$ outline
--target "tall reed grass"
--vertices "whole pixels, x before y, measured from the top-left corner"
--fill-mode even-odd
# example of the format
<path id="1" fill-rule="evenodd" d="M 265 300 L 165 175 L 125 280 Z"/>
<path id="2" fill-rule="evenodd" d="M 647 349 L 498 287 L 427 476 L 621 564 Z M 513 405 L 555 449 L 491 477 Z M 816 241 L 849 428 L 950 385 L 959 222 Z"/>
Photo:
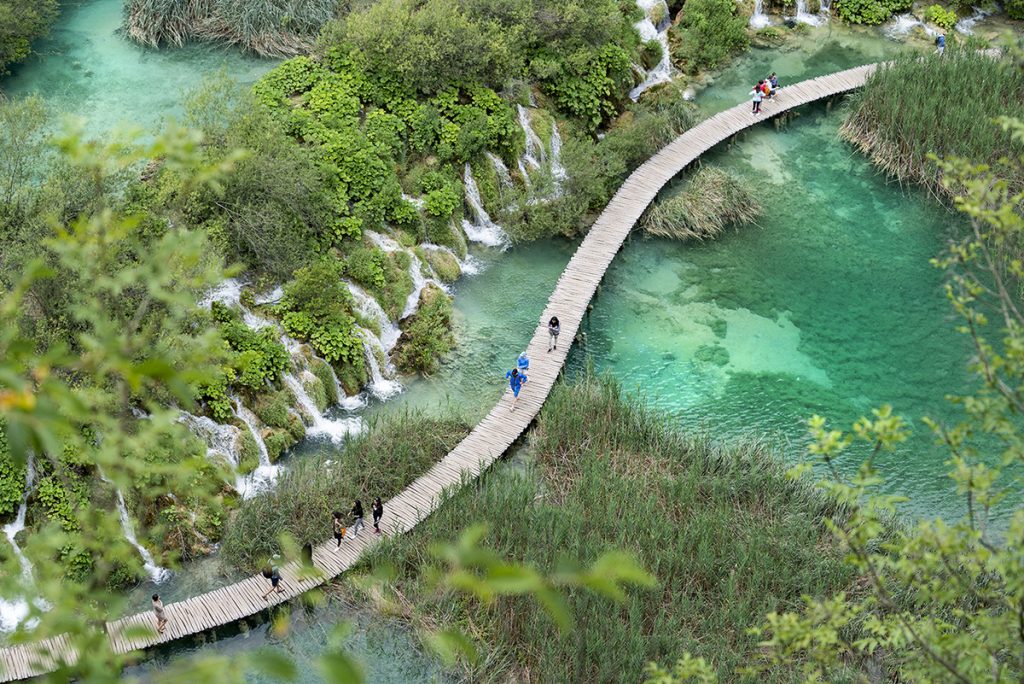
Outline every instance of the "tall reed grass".
<path id="1" fill-rule="evenodd" d="M 210 40 L 227 42 L 264 56 L 292 56 L 308 52 L 323 25 L 335 16 L 340 0 L 126 0 L 124 8 L 124 24 L 128 36 L 140 43 L 157 47 L 167 44 L 179 46 L 191 40 Z"/>
<path id="2" fill-rule="evenodd" d="M 716 238 L 730 226 L 738 226 L 755 222 L 761 211 L 761 205 L 740 179 L 717 167 L 706 166 L 701 168 L 687 181 L 682 189 L 667 197 L 659 200 L 647 210 L 640 221 L 647 234 L 683 240 L 703 240 Z"/>
<path id="3" fill-rule="evenodd" d="M 466 487 L 412 533 L 376 549 L 366 563 L 371 569 L 398 568 L 394 595 L 430 625 L 456 625 L 479 640 L 483 658 L 467 675 L 471 681 L 602 682 L 638 682 L 647 661 L 674 662 L 685 649 L 711 659 L 726 681 L 738 681 L 737 669 L 757 657 L 757 639 L 746 632 L 768 612 L 794 606 L 803 594 L 820 596 L 848 585 L 851 579 L 822 523 L 829 510 L 811 490 L 788 481 L 764 445 L 753 443 L 722 446 L 705 437 L 686 437 L 675 430 L 665 418 L 624 397 L 615 382 L 587 377 L 555 388 L 530 436 L 528 471 L 499 466 L 473 487 Z M 608 549 L 628 549 L 659 579 L 658 589 L 632 592 L 620 605 L 584 591 L 568 596 L 576 627 L 566 634 L 557 630 L 533 599 L 503 599 L 490 605 L 429 589 L 430 543 L 457 539 L 460 529 L 485 521 L 491 530 L 483 543 L 512 559 L 548 570 L 591 562 Z M 797 673 L 779 673 L 778 679 L 789 679 Z"/>
<path id="4" fill-rule="evenodd" d="M 920 183 L 935 195 L 944 196 L 939 169 L 928 155 L 964 157 L 978 163 L 992 163 L 1009 153 L 1023 154 L 1024 147 L 991 122 L 998 116 L 1024 117 L 1024 72 L 1009 60 L 999 60 L 977 51 L 950 47 L 944 56 L 905 55 L 879 68 L 868 80 L 863 90 L 854 96 L 852 111 L 839 131 L 841 135 L 860 149 L 887 173 L 901 182 Z M 1018 175 L 1008 179 L 1018 191 L 1024 186 L 1024 179 Z"/>
<path id="5" fill-rule="evenodd" d="M 339 510 L 347 515 L 355 499 L 361 499 L 369 521 L 370 502 L 377 495 L 386 500 L 400 491 L 455 447 L 468 432 L 468 426 L 453 417 L 431 418 L 414 411 L 385 416 L 365 434 L 349 439 L 340 454 L 324 453 L 318 456 L 298 459 L 284 472 L 273 490 L 245 501 L 225 526 L 221 552 L 228 563 L 245 572 L 256 572 L 264 566 L 268 558 L 281 551 L 278 539 L 282 533 L 288 533 L 298 544 L 323 542 L 332 535 L 332 511 Z"/>

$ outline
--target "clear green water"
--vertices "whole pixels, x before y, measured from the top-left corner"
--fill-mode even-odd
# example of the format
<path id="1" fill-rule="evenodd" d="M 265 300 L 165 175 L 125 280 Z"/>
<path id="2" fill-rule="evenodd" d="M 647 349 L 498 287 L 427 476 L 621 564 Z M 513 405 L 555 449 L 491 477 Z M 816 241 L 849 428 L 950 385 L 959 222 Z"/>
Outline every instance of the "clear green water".
<path id="1" fill-rule="evenodd" d="M 0 90 L 12 97 L 37 93 L 43 97 L 56 116 L 67 114 L 85 118 L 88 133 L 102 134 L 123 126 L 138 126 L 148 133 L 154 131 L 165 117 L 181 115 L 183 96 L 221 69 L 242 84 L 252 83 L 274 65 L 275 61 L 246 56 L 235 50 L 209 45 L 190 45 L 181 49 L 157 51 L 138 46 L 120 35 L 122 0 L 63 0 L 60 19 L 49 36 L 36 45 L 37 55 L 15 69 L 12 75 L 0 81 Z"/>

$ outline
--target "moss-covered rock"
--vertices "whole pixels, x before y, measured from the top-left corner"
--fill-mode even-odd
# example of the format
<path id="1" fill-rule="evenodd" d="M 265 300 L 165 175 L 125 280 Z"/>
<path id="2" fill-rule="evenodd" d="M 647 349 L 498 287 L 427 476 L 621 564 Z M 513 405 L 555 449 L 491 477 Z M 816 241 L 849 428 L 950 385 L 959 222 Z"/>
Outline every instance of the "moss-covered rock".
<path id="1" fill-rule="evenodd" d="M 296 443 L 304 439 L 306 434 L 306 428 L 300 417 L 294 413 L 289 413 L 286 430 L 292 437 L 295 443 Z"/>
<path id="2" fill-rule="evenodd" d="M 265 435 L 264 442 L 267 449 L 269 458 L 272 463 L 277 461 L 283 453 L 298 441 L 287 430 L 277 429 L 272 429 Z"/>
<path id="3" fill-rule="evenodd" d="M 336 369 L 339 382 L 344 392 L 349 396 L 353 396 L 359 393 L 369 380 L 369 372 L 364 363 L 358 366 L 347 364 Z"/>
<path id="4" fill-rule="evenodd" d="M 310 370 L 319 380 L 323 386 L 325 392 L 328 405 L 333 405 L 339 402 L 338 389 L 335 383 L 335 374 L 333 370 L 327 362 L 318 358 L 313 358 L 310 363 Z"/>
<path id="5" fill-rule="evenodd" d="M 319 411 L 323 412 L 328 407 L 328 396 L 323 382 L 314 374 L 308 371 L 304 371 L 301 376 L 301 383 L 306 392 L 313 401 Z"/>
<path id="6" fill-rule="evenodd" d="M 451 328 L 452 298 L 436 286 L 428 285 L 421 293 L 419 310 L 401 322 L 402 333 L 396 346 L 394 356 L 397 367 L 406 372 L 416 372 L 431 373 L 436 369 L 440 357 L 452 349 L 455 343 Z"/>
<path id="7" fill-rule="evenodd" d="M 289 415 L 288 408 L 294 403 L 294 399 L 289 391 L 283 390 L 270 394 L 259 395 L 253 405 L 253 412 L 265 425 L 276 428 L 287 428 L 289 423 Z"/>
<path id="8" fill-rule="evenodd" d="M 451 283 L 457 280 L 461 275 L 461 268 L 457 259 L 453 254 L 443 250 L 431 249 L 423 250 L 426 261 L 431 267 L 437 276 L 442 282 Z"/>
<path id="9" fill-rule="evenodd" d="M 243 475 L 249 474 L 257 468 L 259 464 L 259 448 L 255 439 L 251 433 L 247 430 L 243 430 L 239 442 L 239 455 L 238 472 Z"/>

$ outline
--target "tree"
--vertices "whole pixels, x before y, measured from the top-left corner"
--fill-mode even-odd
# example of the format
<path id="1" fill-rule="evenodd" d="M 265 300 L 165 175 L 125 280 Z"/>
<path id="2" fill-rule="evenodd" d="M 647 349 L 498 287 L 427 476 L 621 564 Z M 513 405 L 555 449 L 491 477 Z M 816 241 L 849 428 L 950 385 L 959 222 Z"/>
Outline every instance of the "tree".
<path id="1" fill-rule="evenodd" d="M 0 75 L 6 74 L 9 66 L 25 59 L 31 52 L 31 44 L 33 40 L 46 34 L 59 13 L 59 0 L 36 0 L 32 3 L 21 0 L 0 0 Z"/>

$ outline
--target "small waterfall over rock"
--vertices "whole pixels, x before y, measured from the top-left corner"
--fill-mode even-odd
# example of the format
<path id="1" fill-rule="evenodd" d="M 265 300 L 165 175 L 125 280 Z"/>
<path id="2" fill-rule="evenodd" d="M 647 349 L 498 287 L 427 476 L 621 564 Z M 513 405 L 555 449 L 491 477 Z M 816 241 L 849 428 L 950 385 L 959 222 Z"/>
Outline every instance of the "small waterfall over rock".
<path id="1" fill-rule="evenodd" d="M 807 0 L 796 0 L 796 13 L 793 19 L 798 22 L 816 26 L 822 24 L 822 15 L 811 14 L 807 10 Z"/>
<path id="2" fill-rule="evenodd" d="M 929 27 L 909 13 L 904 13 L 896 16 L 890 24 L 885 27 L 885 34 L 891 38 L 899 38 L 908 34 L 916 27 L 921 27 L 928 36 L 936 36 L 938 32 Z"/>
<path id="3" fill-rule="evenodd" d="M 457 255 L 451 248 L 444 246 L 431 243 L 421 243 L 420 247 L 426 250 L 445 252 L 453 257 L 457 262 L 463 275 L 477 275 L 483 268 L 481 261 L 472 255 L 467 254 L 466 259 L 459 259 Z"/>
<path id="4" fill-rule="evenodd" d="M 242 432 L 234 425 L 222 424 L 204 416 L 198 416 L 182 411 L 178 420 L 187 427 L 207 445 L 207 457 L 212 459 L 219 458 L 237 469 L 239 462 L 240 437 Z"/>
<path id="5" fill-rule="evenodd" d="M 22 580 L 29 585 L 33 580 L 33 567 L 31 562 L 23 552 L 17 542 L 16 537 L 25 527 L 25 520 L 27 509 L 27 503 L 34 484 L 35 474 L 34 459 L 30 453 L 26 463 L 26 469 L 24 495 L 18 509 L 14 520 L 3 527 L 3 531 L 20 564 Z M 30 606 L 25 598 L 6 599 L 0 598 L 0 632 L 12 631 L 28 617 Z"/>
<path id="6" fill-rule="evenodd" d="M 530 169 L 539 170 L 546 166 L 551 176 L 553 187 L 551 196 L 532 198 L 527 201 L 531 204 L 561 196 L 563 183 L 568 178 L 568 174 L 561 162 L 561 150 L 562 142 L 557 123 L 553 118 L 551 122 L 550 150 L 545 150 L 542 141 L 532 127 L 532 119 L 531 110 L 521 105 L 517 105 L 518 119 L 525 136 L 525 150 L 517 161 L 517 166 L 527 191 L 532 190 L 533 183 L 530 177 Z M 500 163 L 507 175 L 507 169 L 499 158 L 495 164 Z M 499 180 L 503 177 L 499 169 Z M 467 197 L 470 192 L 467 186 Z"/>
<path id="7" fill-rule="evenodd" d="M 158 566 L 150 552 L 138 542 L 135 532 L 134 526 L 129 513 L 121 490 L 99 468 L 98 472 L 102 480 L 113 487 L 116 495 L 116 502 L 123 534 L 129 543 L 138 551 L 144 562 L 144 568 L 154 583 L 159 584 L 168 578 L 171 574 L 168 569 Z"/>
<path id="8" fill-rule="evenodd" d="M 629 96 L 633 101 L 637 100 L 643 92 L 658 84 L 670 81 L 672 76 L 672 67 L 667 32 L 671 23 L 669 19 L 669 9 L 665 0 L 636 0 L 636 4 L 644 13 L 644 18 L 637 22 L 634 27 L 640 35 L 642 41 L 656 40 L 660 44 L 662 55 L 659 63 L 650 70 L 642 82 L 630 91 Z M 662 13 L 662 17 L 657 26 L 651 17 L 651 12 L 657 7 Z M 757 0 L 759 7 L 762 0 Z"/>
<path id="9" fill-rule="evenodd" d="M 506 248 L 509 243 L 509 238 L 502 228 L 494 222 L 483 207 L 482 200 L 468 161 L 464 168 L 465 197 L 474 219 L 471 223 L 467 218 L 462 220 L 462 227 L 468 239 L 488 246 Z"/>
<path id="10" fill-rule="evenodd" d="M 258 428 L 258 420 L 254 414 L 246 408 L 239 398 L 233 396 L 232 400 L 235 416 L 245 424 L 257 446 L 259 454 L 259 466 L 252 472 L 247 475 L 239 477 L 240 483 L 236 488 L 243 498 L 250 498 L 261 491 L 271 488 L 278 477 L 280 468 L 271 463 L 267 448 Z"/>
<path id="11" fill-rule="evenodd" d="M 768 16 L 764 13 L 763 4 L 763 0 L 755 0 L 755 6 L 749 22 L 749 27 L 756 29 L 764 28 L 772 24 Z"/>
<path id="12" fill-rule="evenodd" d="M 279 285 L 270 292 L 253 298 L 253 300 L 256 305 L 274 304 L 280 302 L 284 295 L 283 287 Z"/>
<path id="13" fill-rule="evenodd" d="M 401 318 L 405 318 L 415 313 L 419 306 L 419 300 L 422 290 L 429 283 L 445 291 L 449 291 L 447 287 L 434 278 L 428 278 L 423 275 L 424 266 L 418 256 L 411 250 L 406 249 L 393 239 L 385 235 L 371 231 L 366 231 L 365 235 L 371 239 L 379 248 L 387 252 L 394 252 L 405 251 L 410 258 L 409 274 L 414 286 L 412 291 L 407 298 Z"/>
<path id="14" fill-rule="evenodd" d="M 537 169 L 541 168 L 541 162 L 545 160 L 546 154 L 541 140 L 532 127 L 530 114 L 528 109 L 521 105 L 517 105 L 518 121 L 525 135 L 525 148 L 521 160 L 527 165 Z"/>
<path id="15" fill-rule="evenodd" d="M 979 21 L 992 14 L 992 9 L 985 10 L 978 7 L 973 7 L 971 16 L 960 19 L 955 25 L 956 31 L 965 35 L 972 35 L 974 31 L 974 27 Z"/>
<path id="16" fill-rule="evenodd" d="M 246 325 L 255 331 L 265 327 L 273 327 L 274 323 L 255 314 L 242 305 L 241 300 L 242 284 L 237 278 L 231 278 L 225 280 L 200 301 L 200 306 L 209 308 L 215 301 L 240 310 Z"/>
<path id="17" fill-rule="evenodd" d="M 386 360 L 387 354 L 380 342 L 371 331 L 361 327 L 359 330 L 364 342 L 364 355 L 366 364 L 371 376 L 370 391 L 376 398 L 382 401 L 388 400 L 402 391 L 402 386 L 398 381 L 393 379 L 394 371 L 388 364 L 388 372 L 391 377 L 386 377 L 381 367 L 378 357 L 378 353 Z"/>
<path id="18" fill-rule="evenodd" d="M 508 168 L 500 157 L 488 151 L 486 155 L 493 165 L 499 181 L 500 188 L 505 189 L 511 189 L 514 185 Z"/>
<path id="19" fill-rule="evenodd" d="M 561 147 L 562 143 L 557 121 L 552 121 L 551 146 L 551 172 L 555 187 L 556 196 L 560 196 L 562 191 L 562 185 L 568 179 L 568 174 L 561 162 Z"/>
<path id="20" fill-rule="evenodd" d="M 360 433 L 364 427 L 360 418 L 332 419 L 327 417 L 317 408 L 316 404 L 309 395 L 299 378 L 290 373 L 283 375 L 284 383 L 292 392 L 305 415 L 307 426 L 307 437 L 325 436 L 334 442 L 342 442 L 346 436 Z"/>
<path id="21" fill-rule="evenodd" d="M 380 329 L 380 343 L 388 353 L 392 349 L 400 336 L 401 331 L 397 325 L 391 321 L 387 314 L 376 300 L 354 283 L 346 282 L 349 290 L 352 295 L 359 313 L 364 317 L 377 323 Z"/>

